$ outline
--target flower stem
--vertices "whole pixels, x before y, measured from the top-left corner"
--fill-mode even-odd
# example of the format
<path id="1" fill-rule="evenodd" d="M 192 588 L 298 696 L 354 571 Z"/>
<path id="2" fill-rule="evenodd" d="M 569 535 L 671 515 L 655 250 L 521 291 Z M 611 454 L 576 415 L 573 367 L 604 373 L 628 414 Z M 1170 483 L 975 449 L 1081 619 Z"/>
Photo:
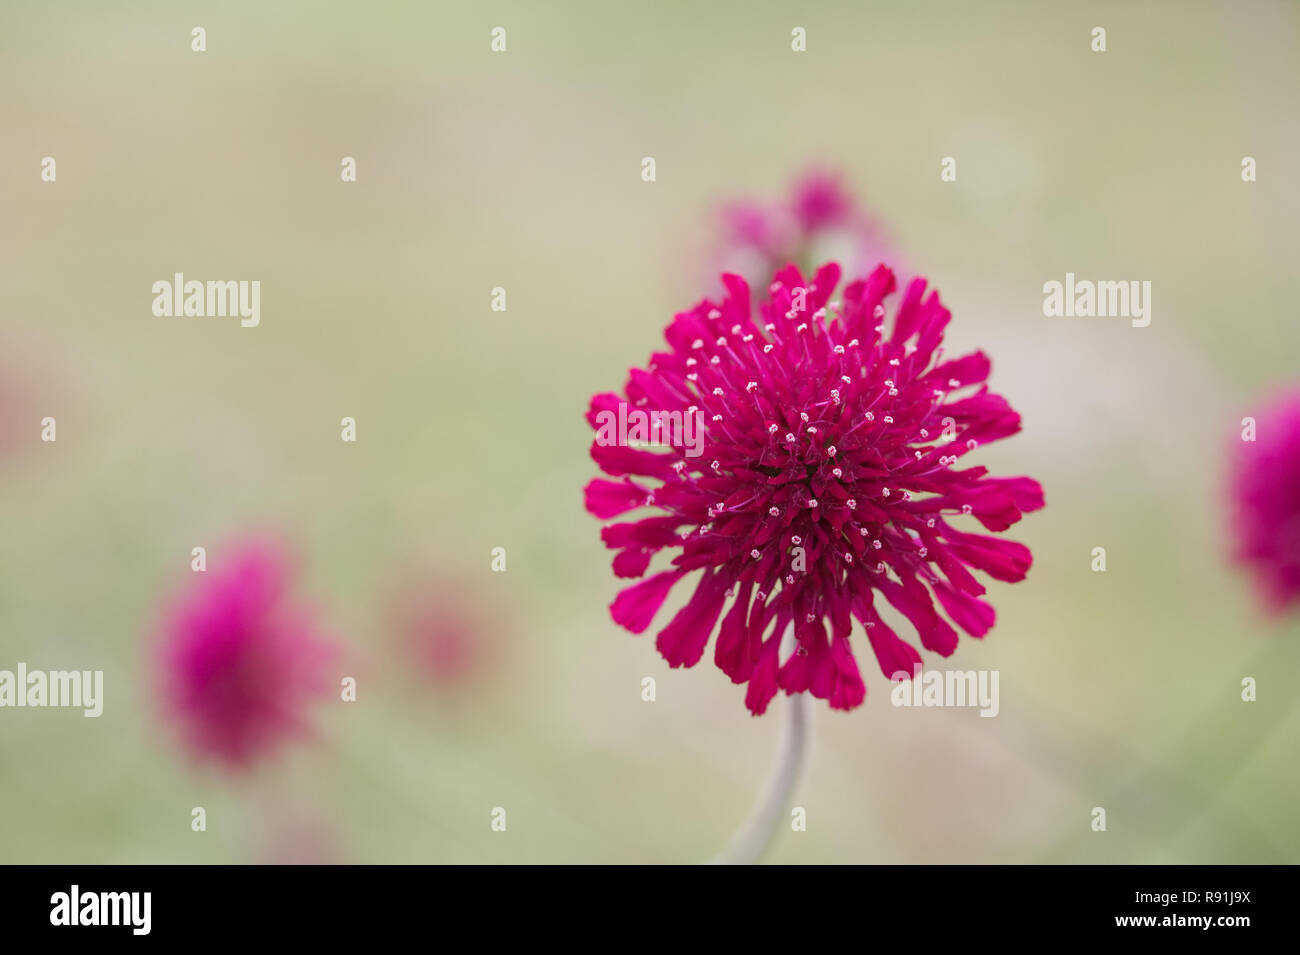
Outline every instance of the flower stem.
<path id="1" fill-rule="evenodd" d="M 802 767 L 809 734 L 809 707 L 807 694 L 801 692 L 788 697 L 785 706 L 785 719 L 777 756 L 770 775 L 749 818 L 723 851 L 711 863 L 741 865 L 755 863 L 768 847 L 789 810 L 789 804 Z"/>

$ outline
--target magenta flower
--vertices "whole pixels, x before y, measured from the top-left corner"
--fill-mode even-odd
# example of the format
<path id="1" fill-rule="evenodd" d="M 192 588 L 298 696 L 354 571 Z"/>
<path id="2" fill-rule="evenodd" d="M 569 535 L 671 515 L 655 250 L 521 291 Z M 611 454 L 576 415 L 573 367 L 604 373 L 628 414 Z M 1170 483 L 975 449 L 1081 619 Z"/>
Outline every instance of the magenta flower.
<path id="1" fill-rule="evenodd" d="M 851 274 L 866 274 L 884 259 L 897 257 L 890 249 L 881 227 L 854 202 L 837 174 L 815 169 L 803 173 L 792 185 L 786 198 L 772 204 L 746 200 L 722 205 L 719 216 L 723 249 L 718 257 L 724 270 L 743 272 L 756 282 L 777 268 L 790 262 L 805 267 L 829 257 L 845 262 Z"/>
<path id="2" fill-rule="evenodd" d="M 1021 418 L 1004 399 L 986 389 L 990 361 L 980 352 L 945 360 L 938 351 L 950 314 L 921 278 L 911 281 L 887 328 L 884 300 L 895 290 L 894 275 L 884 266 L 844 288 L 842 302 L 831 301 L 841 270 L 832 262 L 807 281 L 793 265 L 779 270 L 755 318 L 748 285 L 737 275 L 723 275 L 727 295 L 676 315 L 666 331 L 668 350 L 653 353 L 648 369 L 632 369 L 623 395 L 595 395 L 587 418 L 598 432 L 591 456 L 615 480 L 595 479 L 585 489 L 587 510 L 604 520 L 647 506 L 653 515 L 608 525 L 601 531 L 618 577 L 643 578 L 657 553 L 672 552 L 670 566 L 619 592 L 610 609 L 614 620 L 635 634 L 646 630 L 676 583 L 699 571 L 693 594 L 657 636 L 657 648 L 672 667 L 698 663 L 716 627 L 715 663 L 736 683 L 747 683 L 746 705 L 760 715 L 778 689 L 810 693 L 843 710 L 860 705 L 866 692 L 848 637 L 857 618 L 885 676 L 911 675 L 920 653 L 888 626 L 877 610 L 880 596 L 912 623 L 923 648 L 947 657 L 958 641 L 950 620 L 973 637 L 983 637 L 995 620 L 972 569 L 1002 581 L 1021 581 L 1032 563 L 1030 551 L 1020 544 L 954 527 L 953 517 L 968 514 L 990 531 L 1001 531 L 1044 504 L 1041 486 L 1031 478 L 991 478 L 984 467 L 958 468 L 959 460 L 977 447 L 1018 432 Z M 609 440 L 613 421 L 633 423 L 658 412 L 660 451 Z M 780 640 L 792 623 L 795 651 L 784 656 Z M 689 421 L 699 420 L 702 436 L 690 434 Z"/>
<path id="3" fill-rule="evenodd" d="M 1300 389 L 1278 395 L 1256 418 L 1254 441 L 1240 441 L 1232 457 L 1231 491 L 1232 509 L 1232 532 L 1236 541 L 1236 558 L 1250 570 L 1267 609 L 1277 614 L 1300 604 Z"/>
<path id="4" fill-rule="evenodd" d="M 806 237 L 820 230 L 834 227 L 850 221 L 859 216 L 854 203 L 844 188 L 839 176 L 815 169 L 797 180 L 793 190 L 792 205 L 799 226 Z"/>
<path id="5" fill-rule="evenodd" d="M 391 613 L 393 625 L 401 644 L 401 656 L 414 674 L 439 690 L 453 690 L 467 687 L 495 663 L 497 621 L 472 595 L 472 590 L 464 583 L 435 575 L 429 575 L 406 587 L 394 602 Z"/>
<path id="6" fill-rule="evenodd" d="M 304 610 L 289 601 L 290 564 L 282 549 L 266 540 L 249 540 L 216 553 L 217 566 L 196 575 L 189 589 L 166 614 L 159 664 L 165 708 L 192 754 L 198 759 L 212 759 L 231 769 L 243 769 L 286 739 L 307 733 L 304 711 L 309 702 L 332 688 L 327 668 L 337 649 L 319 636 Z"/>

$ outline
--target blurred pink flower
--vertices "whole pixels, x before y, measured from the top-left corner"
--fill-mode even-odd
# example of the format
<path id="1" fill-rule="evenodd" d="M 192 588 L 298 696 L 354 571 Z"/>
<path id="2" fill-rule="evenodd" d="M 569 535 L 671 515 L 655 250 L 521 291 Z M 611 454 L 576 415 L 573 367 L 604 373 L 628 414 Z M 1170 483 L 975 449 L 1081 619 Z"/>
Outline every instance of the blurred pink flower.
<path id="1" fill-rule="evenodd" d="M 723 204 L 718 215 L 722 236 L 722 248 L 717 258 L 720 272 L 736 271 L 756 285 L 787 263 L 810 269 L 814 263 L 830 259 L 840 260 L 848 274 L 869 274 L 881 261 L 899 259 L 880 227 L 851 197 L 838 174 L 814 168 L 798 177 L 782 200 L 771 204 L 748 199 Z"/>
<path id="2" fill-rule="evenodd" d="M 732 250 L 753 250 L 765 260 L 772 260 L 780 256 L 793 245 L 790 220 L 774 210 L 769 210 L 754 202 L 748 201 L 725 203 L 719 212 L 725 244 Z"/>
<path id="3" fill-rule="evenodd" d="M 324 819 L 304 806 L 302 800 L 298 799 L 283 807 L 267 813 L 267 817 L 260 821 L 255 860 L 256 864 L 275 865 L 333 865 L 344 861 L 339 849 L 337 833 Z"/>
<path id="4" fill-rule="evenodd" d="M 329 692 L 332 683 L 326 670 L 338 651 L 335 645 L 321 637 L 304 609 L 288 600 L 292 566 L 282 547 L 266 539 L 248 539 L 216 553 L 216 567 L 194 575 L 192 583 L 166 614 L 158 660 L 165 708 L 194 758 L 213 760 L 232 770 L 244 769 L 288 738 L 308 733 L 303 711 L 312 700 Z"/>
<path id="5" fill-rule="evenodd" d="M 7 362 L 0 369 L 0 460 L 16 456 L 24 445 L 29 448 L 38 445 L 41 428 L 40 418 L 32 409 L 31 395 L 14 365 Z"/>
<path id="6" fill-rule="evenodd" d="M 1235 556 L 1251 573 L 1267 610 L 1276 614 L 1300 605 L 1300 390 L 1292 390 L 1276 396 L 1255 418 L 1255 441 L 1234 441 L 1231 475 L 1231 526 L 1235 541 Z"/>
<path id="7" fill-rule="evenodd" d="M 403 648 L 403 657 L 412 664 L 418 676 L 438 688 L 451 689 L 465 685 L 489 667 L 494 654 L 496 627 L 464 586 L 434 577 L 409 586 L 394 603 L 394 624 Z"/>
<path id="8" fill-rule="evenodd" d="M 792 205 L 799 225 L 806 235 L 827 228 L 851 221 L 857 214 L 852 200 L 843 187 L 840 176 L 822 171 L 814 170 L 805 174 L 793 187 Z"/>

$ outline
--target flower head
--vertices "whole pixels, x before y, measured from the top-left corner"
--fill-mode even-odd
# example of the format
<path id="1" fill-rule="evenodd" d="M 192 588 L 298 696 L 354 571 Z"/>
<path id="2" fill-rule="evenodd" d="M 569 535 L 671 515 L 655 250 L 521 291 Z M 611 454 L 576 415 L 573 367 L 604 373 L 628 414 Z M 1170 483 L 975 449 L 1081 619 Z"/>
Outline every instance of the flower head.
<path id="1" fill-rule="evenodd" d="M 858 216 L 855 204 L 843 186 L 839 176 L 820 170 L 812 170 L 797 180 L 792 191 L 792 207 L 800 229 L 807 235 L 848 222 Z"/>
<path id="2" fill-rule="evenodd" d="M 231 769 L 242 769 L 289 737 L 302 734 L 307 728 L 303 712 L 308 703 L 331 688 L 326 669 L 335 654 L 335 646 L 318 636 L 305 611 L 289 601 L 290 566 L 284 551 L 269 541 L 249 540 L 220 554 L 220 565 L 194 576 L 193 583 L 166 615 L 159 658 L 160 675 L 167 715 L 177 723 L 185 743 L 196 757 L 213 759 Z"/>
<path id="3" fill-rule="evenodd" d="M 854 274 L 865 274 L 883 259 L 893 257 L 881 227 L 852 199 L 838 174 L 819 169 L 810 169 L 798 176 L 783 199 L 772 203 L 744 200 L 723 204 L 718 212 L 723 248 L 719 257 L 724 269 L 739 271 L 755 282 L 765 278 L 776 268 L 790 262 L 806 268 L 814 259 L 837 258 Z"/>
<path id="4" fill-rule="evenodd" d="M 1256 418 L 1254 440 L 1240 441 L 1232 456 L 1232 532 L 1236 539 L 1236 558 L 1251 571 L 1267 609 L 1278 613 L 1300 604 L 1300 389 L 1278 395 Z"/>
<path id="5" fill-rule="evenodd" d="M 671 565 L 620 592 L 610 608 L 614 620 L 634 633 L 644 632 L 676 583 L 699 571 L 693 595 L 657 636 L 657 647 L 672 667 L 698 663 L 716 626 L 715 663 L 736 683 L 747 683 L 746 704 L 761 714 L 776 691 L 809 692 L 844 710 L 862 703 L 865 690 L 848 637 L 857 618 L 886 677 L 912 673 L 920 654 L 884 622 L 876 603 L 881 597 L 912 623 L 923 647 L 946 657 L 958 643 L 951 620 L 972 636 L 983 637 L 995 618 L 972 569 L 1006 582 L 1023 579 L 1032 561 L 1026 546 L 955 527 L 965 514 L 991 531 L 1002 531 L 1043 504 L 1042 489 L 1032 478 L 991 478 L 984 467 L 958 467 L 969 451 L 1019 431 L 1020 417 L 1004 399 L 986 389 L 989 361 L 982 352 L 945 360 L 938 349 L 951 314 L 920 278 L 911 282 L 887 324 L 885 300 L 895 289 L 894 275 L 885 266 L 844 288 L 841 301 L 831 301 L 841 270 L 832 262 L 807 281 L 793 265 L 779 270 L 756 314 L 746 282 L 735 274 L 722 277 L 728 294 L 677 315 L 666 331 L 668 350 L 654 353 L 647 369 L 632 369 L 623 396 L 607 392 L 593 397 L 588 419 L 599 432 L 591 456 L 615 480 L 595 479 L 585 489 L 587 510 L 604 520 L 647 506 L 653 516 L 609 524 L 601 531 L 619 577 L 643 577 L 659 551 L 672 552 Z M 630 421 L 633 410 L 667 422 L 699 420 L 703 438 L 692 444 L 684 426 L 663 451 L 607 441 L 611 414 Z M 792 623 L 795 650 L 783 654 L 780 640 Z"/>
<path id="6" fill-rule="evenodd" d="M 466 689 L 496 663 L 496 635 L 500 628 L 496 617 L 484 607 L 467 583 L 437 574 L 427 574 L 407 585 L 394 600 L 390 615 L 401 644 L 401 658 L 414 675 L 440 690 Z"/>

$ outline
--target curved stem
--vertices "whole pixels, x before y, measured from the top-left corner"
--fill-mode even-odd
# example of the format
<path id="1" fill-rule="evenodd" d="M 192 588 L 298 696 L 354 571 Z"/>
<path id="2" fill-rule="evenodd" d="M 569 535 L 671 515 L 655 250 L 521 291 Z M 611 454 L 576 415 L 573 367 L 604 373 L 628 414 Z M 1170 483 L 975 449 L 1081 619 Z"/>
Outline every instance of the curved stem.
<path id="1" fill-rule="evenodd" d="M 806 692 L 787 697 L 785 708 L 785 720 L 778 752 L 771 773 L 749 818 L 723 851 L 712 860 L 712 864 L 751 864 L 757 861 L 770 844 L 778 828 L 787 815 L 791 798 L 800 773 L 809 735 L 809 706 Z"/>

